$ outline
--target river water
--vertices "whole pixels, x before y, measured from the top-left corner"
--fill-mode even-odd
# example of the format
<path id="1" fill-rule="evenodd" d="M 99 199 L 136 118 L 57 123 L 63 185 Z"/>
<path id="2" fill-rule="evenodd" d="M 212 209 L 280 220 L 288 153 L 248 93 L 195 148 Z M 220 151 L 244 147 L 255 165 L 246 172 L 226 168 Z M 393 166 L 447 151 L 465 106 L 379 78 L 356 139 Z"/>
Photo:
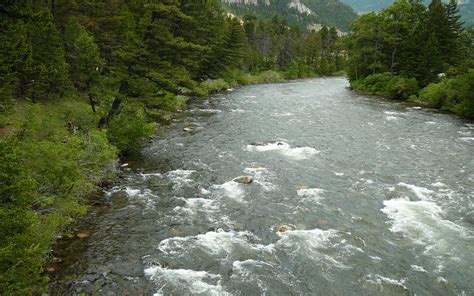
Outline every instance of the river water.
<path id="1" fill-rule="evenodd" d="M 449 115 L 354 93 L 347 89 L 348 83 L 345 78 L 322 78 L 278 84 L 250 86 L 194 103 L 182 118 L 159 130 L 159 137 L 148 144 L 104 195 L 110 206 L 91 211 L 86 219 L 90 237 L 68 245 L 62 269 L 54 292 L 82 292 L 111 295 L 434 295 L 474 295 L 474 125 Z M 240 184 L 232 180 L 243 175 L 253 177 L 253 184 Z M 290 229 L 285 232 L 276 231 L 282 225 Z"/>

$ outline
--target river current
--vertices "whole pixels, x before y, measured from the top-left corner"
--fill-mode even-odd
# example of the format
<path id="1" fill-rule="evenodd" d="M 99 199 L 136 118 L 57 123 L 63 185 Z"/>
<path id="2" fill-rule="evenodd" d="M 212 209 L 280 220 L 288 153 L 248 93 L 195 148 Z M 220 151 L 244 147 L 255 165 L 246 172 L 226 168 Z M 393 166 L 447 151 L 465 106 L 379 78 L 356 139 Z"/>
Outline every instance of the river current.
<path id="1" fill-rule="evenodd" d="M 57 293 L 94 293 L 102 295 L 413 295 L 474 295 L 474 125 L 449 115 L 351 92 L 345 78 L 319 78 L 278 84 L 249 86 L 194 102 L 180 119 L 159 129 L 159 137 L 152 141 L 126 166 L 114 185 L 103 195 L 110 206 L 89 212 L 87 218 L 89 237 L 69 245 L 70 253 L 55 287 Z M 232 180 L 240 176 L 252 176 L 254 183 L 240 184 Z"/>

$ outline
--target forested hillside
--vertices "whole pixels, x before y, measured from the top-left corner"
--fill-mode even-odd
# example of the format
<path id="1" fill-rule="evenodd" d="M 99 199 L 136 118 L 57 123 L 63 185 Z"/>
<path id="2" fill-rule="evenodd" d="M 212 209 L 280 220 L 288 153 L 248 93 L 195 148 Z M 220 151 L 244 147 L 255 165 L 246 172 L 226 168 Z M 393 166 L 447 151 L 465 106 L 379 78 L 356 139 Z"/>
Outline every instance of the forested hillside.
<path id="1" fill-rule="evenodd" d="M 3 1 L 0 5 L 0 164 L 0 294 L 23 294 L 38 293 L 46 289 L 48 278 L 44 265 L 51 257 L 51 244 L 62 234 L 75 235 L 67 225 L 84 212 L 87 199 L 100 183 L 112 178 L 117 157 L 140 147 L 141 140 L 153 134 L 157 122 L 166 123 L 175 111 L 184 107 L 189 99 L 205 96 L 238 84 L 268 82 L 319 74 L 329 75 L 343 68 L 343 52 L 336 29 L 324 27 L 318 32 L 309 32 L 290 26 L 282 19 L 263 20 L 253 16 L 240 18 L 228 17 L 218 0 L 150 0 L 46 1 L 27 2 Z"/>
<path id="2" fill-rule="evenodd" d="M 355 19 L 356 15 L 354 11 L 348 6 L 342 3 L 338 0 L 271 0 L 259 1 L 221 0 L 233 14 L 239 15 L 254 14 L 261 18 L 270 19 L 275 16 L 279 16 L 292 25 L 296 25 L 302 29 L 306 29 L 314 27 L 329 26 L 334 26 L 342 31 L 346 31 L 350 28 L 350 23 Z"/>
<path id="3" fill-rule="evenodd" d="M 473 45 L 474 37 L 472 29 L 463 29 L 456 2 L 445 4 L 438 0 L 433 0 L 428 7 L 420 3 L 407 0 L 400 0 L 378 14 L 374 13 L 364 14 L 352 24 L 352 32 L 347 40 L 348 54 L 348 75 L 354 88 L 396 99 L 412 99 L 436 108 L 452 111 L 467 117 L 474 117 L 474 64 Z"/>

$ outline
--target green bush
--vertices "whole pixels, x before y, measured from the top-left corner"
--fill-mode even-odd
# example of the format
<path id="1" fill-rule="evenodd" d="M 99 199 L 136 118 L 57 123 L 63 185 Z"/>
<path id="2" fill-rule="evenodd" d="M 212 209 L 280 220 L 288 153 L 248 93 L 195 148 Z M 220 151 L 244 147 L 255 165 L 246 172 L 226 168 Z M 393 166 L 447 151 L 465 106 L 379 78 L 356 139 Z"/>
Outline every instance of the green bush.
<path id="1" fill-rule="evenodd" d="M 184 96 L 179 95 L 175 95 L 171 93 L 166 93 L 163 97 L 155 99 L 155 100 L 158 106 L 159 104 L 159 109 L 171 112 L 176 112 L 181 109 L 185 108 L 187 105 L 188 98 Z"/>
<path id="2" fill-rule="evenodd" d="M 392 78 L 392 75 L 387 73 L 383 73 L 385 74 L 376 74 L 367 76 L 365 79 L 356 81 L 352 84 L 353 87 L 360 90 L 374 94 L 379 95 L 385 95 L 386 93 L 386 87 L 388 83 Z"/>
<path id="3" fill-rule="evenodd" d="M 395 76 L 389 80 L 386 86 L 386 91 L 390 99 L 406 100 L 412 95 L 417 93 L 419 89 L 417 81 L 415 78 L 406 78 L 398 76 Z"/>
<path id="4" fill-rule="evenodd" d="M 383 73 L 381 74 L 376 74 L 370 75 L 363 79 L 354 81 L 351 81 L 351 87 L 359 90 L 373 94 L 378 95 L 384 96 L 392 99 L 407 100 L 410 96 L 417 93 L 418 89 L 418 84 L 415 78 L 407 78 L 399 76 L 394 76 L 389 73 Z"/>
<path id="5" fill-rule="evenodd" d="M 280 82 L 284 80 L 284 78 L 281 73 L 272 70 L 268 70 L 260 73 L 253 77 L 253 82 L 256 83 L 267 83 Z"/>
<path id="6" fill-rule="evenodd" d="M 222 78 L 218 79 L 212 80 L 207 80 L 201 83 L 200 87 L 207 91 L 208 94 L 211 94 L 216 93 L 221 91 L 226 90 L 229 88 L 229 84 L 223 79 Z"/>
<path id="7" fill-rule="evenodd" d="M 432 83 L 427 86 L 420 91 L 419 98 L 421 102 L 426 104 L 429 106 L 436 108 L 440 108 L 442 107 L 447 96 L 447 80 L 444 80 L 438 83 Z"/>
<path id="8" fill-rule="evenodd" d="M 305 64 L 301 63 L 292 63 L 283 73 L 284 77 L 287 79 L 296 79 L 301 78 L 312 77 L 316 74 L 312 71 L 311 67 Z"/>
<path id="9" fill-rule="evenodd" d="M 252 83 L 252 75 L 248 73 L 240 72 L 239 73 L 236 77 L 236 80 L 239 85 L 248 85 Z"/>
<path id="10" fill-rule="evenodd" d="M 106 177 L 104 166 L 116 160 L 117 149 L 107 142 L 106 132 L 92 127 L 93 123 L 98 121 L 98 115 L 92 113 L 89 106 L 85 103 L 69 101 L 51 105 L 36 104 L 31 106 L 24 106 L 23 119 L 18 133 L 0 140 L 0 258 L 0 291 L 5 294 L 14 293 L 20 295 L 26 295 L 45 291 L 48 279 L 42 270 L 46 259 L 51 250 L 51 245 L 60 233 L 62 228 L 85 211 L 83 199 L 94 189 L 95 185 Z"/>
<path id="11" fill-rule="evenodd" d="M 125 109 L 112 119 L 108 126 L 107 135 L 109 142 L 123 152 L 128 152 L 140 148 L 141 140 L 152 135 L 155 129 L 155 124 L 148 122 L 144 113 L 137 110 Z"/>
<path id="12" fill-rule="evenodd" d="M 468 72 L 453 79 L 457 83 L 453 84 L 456 91 L 458 100 L 456 105 L 452 108 L 454 111 L 462 116 L 470 118 L 474 118 L 474 69 L 470 69 Z"/>
<path id="13" fill-rule="evenodd" d="M 462 116 L 470 118 L 474 118 L 474 69 L 471 69 L 464 74 L 449 78 L 444 78 L 439 82 L 430 84 L 420 91 L 419 100 L 423 103 L 427 104 L 432 107 L 454 112 Z"/>

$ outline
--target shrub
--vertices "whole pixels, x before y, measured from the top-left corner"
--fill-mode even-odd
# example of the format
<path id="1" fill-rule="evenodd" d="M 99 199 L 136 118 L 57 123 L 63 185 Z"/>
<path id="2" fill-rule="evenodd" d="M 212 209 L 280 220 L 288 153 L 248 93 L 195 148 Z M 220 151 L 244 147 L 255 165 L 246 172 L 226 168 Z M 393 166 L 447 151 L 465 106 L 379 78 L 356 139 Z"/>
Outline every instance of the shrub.
<path id="1" fill-rule="evenodd" d="M 108 126 L 107 135 L 109 142 L 123 152 L 128 152 L 136 149 L 140 147 L 141 140 L 153 134 L 155 128 L 154 124 L 147 121 L 143 112 L 125 109 L 112 119 Z"/>
<path id="2" fill-rule="evenodd" d="M 447 82 L 448 81 L 444 80 L 438 83 L 432 83 L 430 84 L 420 91 L 419 99 L 424 103 L 432 107 L 436 108 L 440 108 L 442 107 L 447 96 Z"/>
<path id="3" fill-rule="evenodd" d="M 284 80 L 283 76 L 278 72 L 277 71 L 269 70 L 260 73 L 255 76 L 254 75 L 254 79 L 255 83 L 265 83 L 280 82 Z"/>
<path id="4" fill-rule="evenodd" d="M 187 97 L 179 95 L 175 95 L 171 93 L 166 93 L 166 95 L 156 100 L 159 106 L 159 108 L 166 111 L 175 112 L 186 107 L 188 99 Z"/>
<path id="5" fill-rule="evenodd" d="M 418 89 L 418 84 L 415 78 L 407 78 L 399 76 L 394 76 L 389 73 L 383 73 L 381 74 L 376 74 L 370 75 L 363 79 L 355 81 L 351 81 L 351 87 L 366 92 L 377 95 L 385 96 L 392 99 L 406 100 L 412 95 L 417 93 Z"/>
<path id="6" fill-rule="evenodd" d="M 235 78 L 238 84 L 241 85 L 248 85 L 252 83 L 252 75 L 248 73 L 239 72 L 239 73 Z"/>
<path id="7" fill-rule="evenodd" d="M 412 95 L 417 93 L 418 89 L 419 89 L 417 81 L 415 78 L 406 78 L 398 76 L 393 76 L 388 82 L 386 86 L 386 92 L 391 99 L 406 100 Z"/>
<path id="8" fill-rule="evenodd" d="M 470 69 L 467 73 L 459 77 L 459 93 L 460 103 L 455 107 L 455 111 L 459 114 L 466 117 L 474 118 L 474 69 Z"/>
<path id="9" fill-rule="evenodd" d="M 105 130 L 89 129 L 96 116 L 91 111 L 89 105 L 79 102 L 69 102 L 52 105 L 36 104 L 19 113 L 23 119 L 21 126 L 21 132 L 0 140 L 0 259 L 0 292 L 7 294 L 28 295 L 45 291 L 48 279 L 42 270 L 51 246 L 63 227 L 71 222 L 72 218 L 84 213 L 85 207 L 82 201 L 85 196 L 92 191 L 95 185 L 105 177 L 104 166 L 115 161 L 117 149 L 108 143 Z M 82 128 L 78 130 L 70 129 L 69 122 Z"/>
<path id="10" fill-rule="evenodd" d="M 221 91 L 226 90 L 229 88 L 229 84 L 223 79 L 219 78 L 221 79 L 209 80 L 207 80 L 201 83 L 200 87 L 207 91 L 207 93 L 211 94 L 216 93 Z"/>
<path id="11" fill-rule="evenodd" d="M 310 66 L 300 63 L 293 63 L 284 71 L 284 75 L 286 79 L 295 79 L 300 78 L 311 77 L 315 75 Z"/>

